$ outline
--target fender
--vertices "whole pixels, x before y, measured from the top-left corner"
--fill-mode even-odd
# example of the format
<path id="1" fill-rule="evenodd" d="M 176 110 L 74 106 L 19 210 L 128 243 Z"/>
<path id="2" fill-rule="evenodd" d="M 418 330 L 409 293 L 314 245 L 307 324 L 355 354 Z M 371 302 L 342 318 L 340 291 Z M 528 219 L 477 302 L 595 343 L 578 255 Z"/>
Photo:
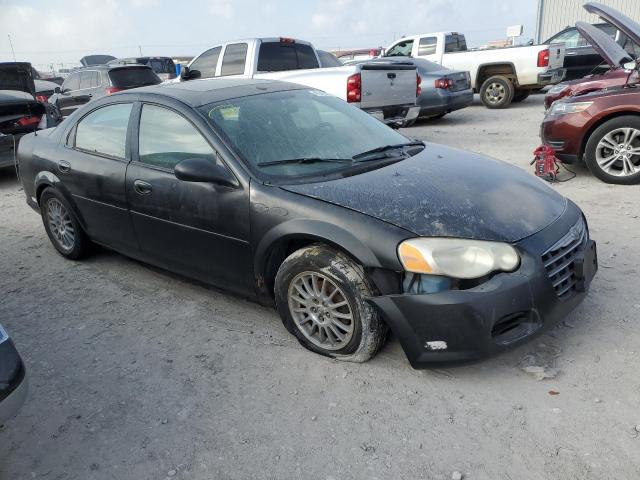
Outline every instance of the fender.
<path id="1" fill-rule="evenodd" d="M 35 176 L 34 183 L 34 190 L 38 207 L 40 206 L 40 193 L 47 187 L 53 187 L 59 192 L 72 207 L 72 213 L 80 224 L 82 228 L 86 231 L 86 223 L 79 210 L 71 194 L 65 186 L 56 175 L 49 171 L 41 171 Z"/>

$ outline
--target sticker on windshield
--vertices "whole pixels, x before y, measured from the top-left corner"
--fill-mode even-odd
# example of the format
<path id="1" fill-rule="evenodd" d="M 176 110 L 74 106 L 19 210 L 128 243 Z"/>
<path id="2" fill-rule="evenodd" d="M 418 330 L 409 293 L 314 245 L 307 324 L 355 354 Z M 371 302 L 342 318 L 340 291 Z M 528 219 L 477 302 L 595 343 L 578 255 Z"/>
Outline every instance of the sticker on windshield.
<path id="1" fill-rule="evenodd" d="M 221 105 L 215 107 L 211 110 L 210 110 L 208 115 L 212 120 L 216 120 L 217 115 L 221 116 L 223 120 L 227 121 L 230 120 L 238 120 L 239 116 L 239 107 L 232 105 Z"/>

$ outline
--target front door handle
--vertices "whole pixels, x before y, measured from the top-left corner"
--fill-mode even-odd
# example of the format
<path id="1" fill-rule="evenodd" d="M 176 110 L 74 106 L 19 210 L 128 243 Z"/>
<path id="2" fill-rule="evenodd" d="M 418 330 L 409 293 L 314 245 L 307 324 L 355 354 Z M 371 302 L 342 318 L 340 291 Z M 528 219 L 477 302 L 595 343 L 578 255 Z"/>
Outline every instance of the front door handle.
<path id="1" fill-rule="evenodd" d="M 69 162 L 62 160 L 58 162 L 58 168 L 61 173 L 66 173 L 70 172 L 71 168 L 71 164 Z"/>
<path id="2" fill-rule="evenodd" d="M 152 186 L 150 183 L 140 180 L 135 180 L 134 183 L 134 189 L 137 193 L 142 195 L 149 194 L 152 192 Z"/>

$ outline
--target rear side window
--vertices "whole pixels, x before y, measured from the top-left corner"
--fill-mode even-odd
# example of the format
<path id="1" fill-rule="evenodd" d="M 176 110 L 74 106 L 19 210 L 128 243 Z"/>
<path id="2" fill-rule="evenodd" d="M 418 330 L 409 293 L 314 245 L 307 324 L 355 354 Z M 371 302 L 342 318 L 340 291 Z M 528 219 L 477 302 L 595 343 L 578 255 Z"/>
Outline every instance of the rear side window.
<path id="1" fill-rule="evenodd" d="M 179 161 L 191 158 L 206 158 L 215 163 L 216 159 L 214 150 L 194 126 L 181 115 L 171 110 L 161 107 L 144 104 L 142 110 L 139 131 L 139 160 L 143 163 L 172 170 Z"/>
<path id="2" fill-rule="evenodd" d="M 226 46 L 221 68 L 221 76 L 236 75 L 244 73 L 247 50 L 247 43 L 240 43 L 238 44 L 231 44 Z"/>
<path id="3" fill-rule="evenodd" d="M 211 78 L 215 76 L 216 68 L 222 47 L 218 46 L 205 52 L 196 59 L 193 62 L 190 66 L 190 70 L 200 72 L 200 76 L 195 76 L 192 78 Z"/>
<path id="4" fill-rule="evenodd" d="M 420 39 L 418 52 L 418 56 L 422 56 L 434 54 L 436 53 L 437 39 L 436 37 L 425 37 Z"/>
<path id="5" fill-rule="evenodd" d="M 80 80 L 79 89 L 86 89 L 91 88 L 96 85 L 95 77 L 97 73 L 96 71 L 83 71 L 80 76 Z"/>
<path id="6" fill-rule="evenodd" d="M 154 71 L 149 68 L 137 67 L 129 67 L 110 70 L 109 75 L 112 85 L 119 88 L 133 88 L 148 85 L 152 85 L 161 83 L 161 80 Z"/>
<path id="7" fill-rule="evenodd" d="M 125 159 L 126 143 L 126 137 L 129 119 L 132 107 L 131 103 L 105 106 L 90 113 L 79 122 L 76 127 L 75 147 L 79 149 L 93 153 L 98 153 L 121 159 Z"/>
<path id="8" fill-rule="evenodd" d="M 267 72 L 318 68 L 319 66 L 314 50 L 309 45 L 293 43 L 273 42 L 263 42 L 260 46 L 257 69 L 258 71 Z"/>
<path id="9" fill-rule="evenodd" d="M 467 49 L 465 36 L 454 34 L 452 35 L 447 35 L 445 39 L 445 53 L 450 53 L 464 51 L 468 50 Z"/>
<path id="10" fill-rule="evenodd" d="M 65 91 L 70 91 L 77 90 L 79 89 L 80 81 L 80 73 L 70 75 L 63 83 L 63 87 L 62 90 Z"/>

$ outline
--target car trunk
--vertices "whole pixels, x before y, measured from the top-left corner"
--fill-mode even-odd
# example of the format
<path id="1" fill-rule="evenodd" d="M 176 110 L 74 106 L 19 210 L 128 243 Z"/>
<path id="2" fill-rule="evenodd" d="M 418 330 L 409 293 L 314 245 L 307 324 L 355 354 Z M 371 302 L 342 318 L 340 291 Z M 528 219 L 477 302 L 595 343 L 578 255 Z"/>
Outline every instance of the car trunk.
<path id="1" fill-rule="evenodd" d="M 449 91 L 454 92 L 470 89 L 471 87 L 470 78 L 468 72 L 457 72 L 453 73 L 445 73 L 442 77 L 453 81 L 452 85 L 449 87 Z"/>
<path id="2" fill-rule="evenodd" d="M 361 90 L 362 94 L 360 108 L 368 108 L 415 104 L 416 98 L 416 68 L 413 64 L 385 63 L 368 63 L 361 65 Z"/>
<path id="3" fill-rule="evenodd" d="M 11 134 L 17 134 L 35 130 L 46 108 L 35 99 L 35 87 L 30 63 L 15 63 L 0 63 L 0 133 Z"/>

